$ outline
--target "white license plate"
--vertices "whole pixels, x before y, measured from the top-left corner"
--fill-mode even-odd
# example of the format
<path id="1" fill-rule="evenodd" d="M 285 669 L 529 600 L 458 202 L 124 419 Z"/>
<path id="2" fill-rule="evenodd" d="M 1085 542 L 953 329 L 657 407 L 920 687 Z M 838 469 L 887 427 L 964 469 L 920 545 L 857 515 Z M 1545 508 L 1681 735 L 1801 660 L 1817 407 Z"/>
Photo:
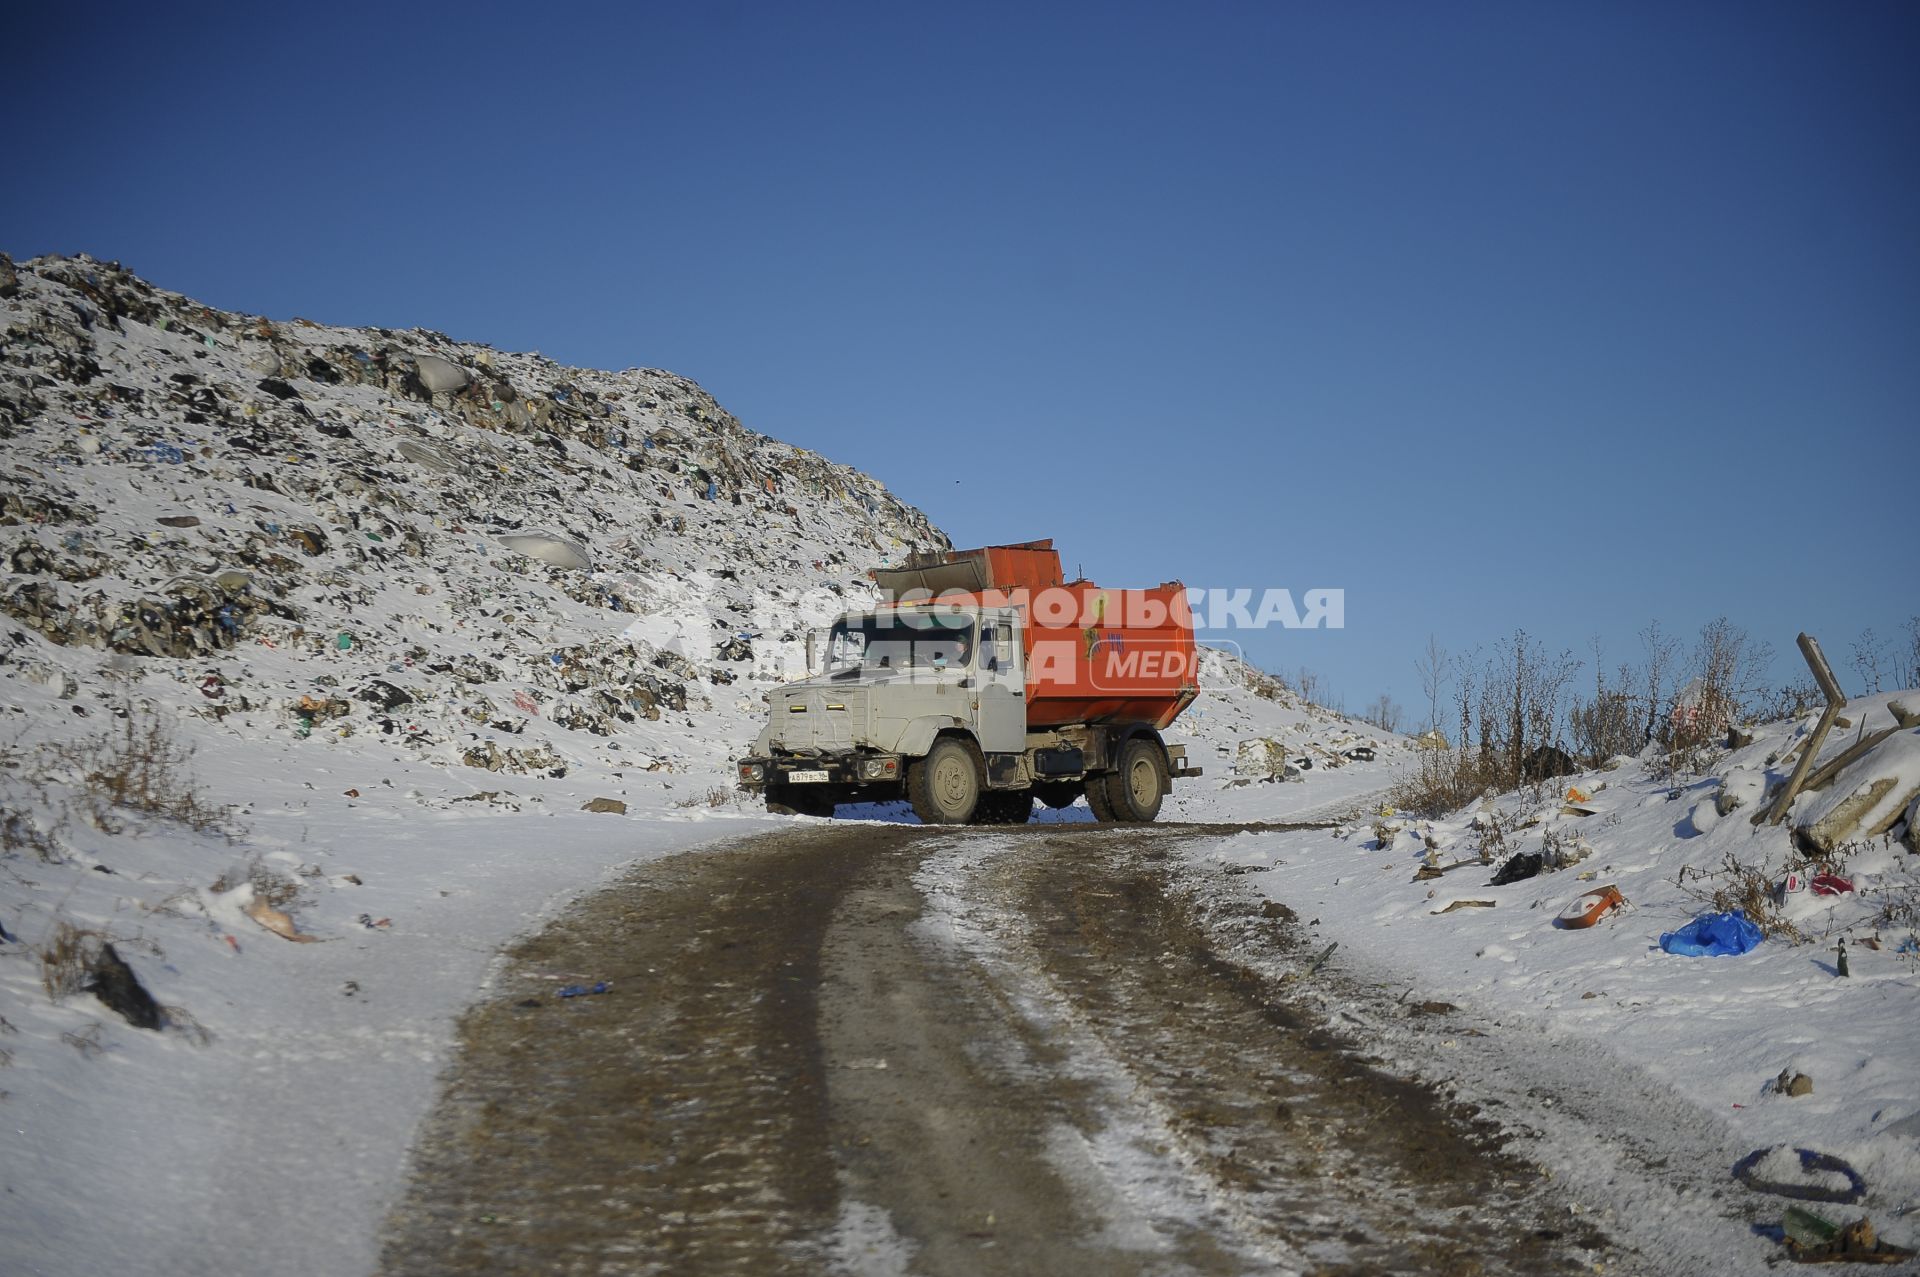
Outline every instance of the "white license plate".
<path id="1" fill-rule="evenodd" d="M 787 779 L 793 783 L 826 783 L 829 779 L 829 772 L 825 770 L 797 770 L 789 773 Z"/>

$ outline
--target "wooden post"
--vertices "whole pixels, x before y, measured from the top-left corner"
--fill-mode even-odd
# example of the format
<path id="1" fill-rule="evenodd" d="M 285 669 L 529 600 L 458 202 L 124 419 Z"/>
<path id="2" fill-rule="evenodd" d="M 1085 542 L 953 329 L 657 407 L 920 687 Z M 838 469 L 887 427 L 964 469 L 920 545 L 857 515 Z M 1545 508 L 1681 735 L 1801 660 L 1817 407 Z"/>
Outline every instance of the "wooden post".
<path id="1" fill-rule="evenodd" d="M 1828 703 L 1801 755 L 1793 773 L 1775 801 L 1763 814 L 1767 824 L 1777 824 L 1784 818 L 1788 808 L 1801 788 L 1835 720 L 1846 703 L 1846 699 L 1832 673 L 1816 640 L 1804 632 L 1798 635 L 1797 643 L 1817 683 L 1827 698 Z M 1757 814 L 1753 823 L 1761 824 L 1761 816 Z"/>

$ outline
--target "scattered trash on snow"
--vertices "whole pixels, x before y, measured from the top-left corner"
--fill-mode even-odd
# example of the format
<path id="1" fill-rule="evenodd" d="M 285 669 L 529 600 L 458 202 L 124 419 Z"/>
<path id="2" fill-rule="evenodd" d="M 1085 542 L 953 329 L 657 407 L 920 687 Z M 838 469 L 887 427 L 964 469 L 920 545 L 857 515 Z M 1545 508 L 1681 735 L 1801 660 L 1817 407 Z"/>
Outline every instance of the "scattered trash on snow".
<path id="1" fill-rule="evenodd" d="M 1841 1227 L 1801 1207 L 1789 1207 L 1782 1220 L 1784 1243 L 1790 1258 L 1797 1262 L 1812 1264 L 1839 1263 L 1891 1264 L 1913 1257 L 1916 1251 L 1894 1246 L 1879 1239 L 1869 1219 L 1865 1217 Z"/>
<path id="2" fill-rule="evenodd" d="M 1592 927 L 1609 912 L 1625 905 L 1626 901 L 1615 885 L 1607 885 L 1580 896 L 1566 906 L 1555 919 L 1555 926 L 1564 929 L 1583 929 Z"/>
<path id="3" fill-rule="evenodd" d="M 1754 1191 L 1803 1200 L 1851 1204 L 1866 1195 L 1865 1181 L 1850 1164 L 1837 1156 L 1808 1149 L 1777 1145 L 1754 1150 L 1734 1165 L 1732 1175 Z"/>
<path id="4" fill-rule="evenodd" d="M 299 932 L 290 915 L 260 899 L 250 899 L 242 906 L 243 912 L 263 928 L 290 941 L 301 943 L 318 943 L 318 937 Z"/>
<path id="5" fill-rule="evenodd" d="M 1694 919 L 1676 931 L 1661 934 L 1658 947 L 1669 953 L 1685 956 L 1735 956 L 1748 952 L 1760 944 L 1764 937 L 1759 927 L 1748 920 L 1742 910 L 1705 914 Z"/>

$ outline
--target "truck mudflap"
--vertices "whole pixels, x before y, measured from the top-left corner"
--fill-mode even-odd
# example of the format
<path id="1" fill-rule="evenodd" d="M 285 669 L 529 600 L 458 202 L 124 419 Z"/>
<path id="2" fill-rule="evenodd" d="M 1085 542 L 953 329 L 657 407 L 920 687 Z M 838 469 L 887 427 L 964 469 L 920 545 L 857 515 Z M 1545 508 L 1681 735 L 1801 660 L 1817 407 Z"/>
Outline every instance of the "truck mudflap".
<path id="1" fill-rule="evenodd" d="M 1172 745 L 1166 747 L 1170 778 L 1195 778 L 1203 775 L 1203 768 L 1189 766 L 1185 745 Z"/>

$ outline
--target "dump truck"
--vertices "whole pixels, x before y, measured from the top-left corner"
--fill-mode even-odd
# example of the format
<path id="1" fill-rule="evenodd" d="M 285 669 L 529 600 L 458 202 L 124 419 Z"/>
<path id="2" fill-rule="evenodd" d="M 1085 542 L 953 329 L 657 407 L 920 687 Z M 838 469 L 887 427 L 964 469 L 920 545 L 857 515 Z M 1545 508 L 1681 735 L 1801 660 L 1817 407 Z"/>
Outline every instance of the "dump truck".
<path id="1" fill-rule="evenodd" d="M 840 805 L 906 799 L 923 822 L 942 824 L 1022 823 L 1031 818 L 1035 801 L 1060 809 L 1083 797 L 1100 821 L 1147 822 L 1156 819 L 1173 778 L 1197 777 L 1181 745 L 1168 746 L 1162 734 L 1198 694 L 1198 653 L 1185 588 L 1175 581 L 1147 589 L 1107 589 L 1084 580 L 1066 581 L 1051 539 L 971 550 L 910 555 L 902 565 L 874 571 L 880 597 L 873 607 L 845 614 L 809 643 L 809 676 L 770 692 L 768 724 L 737 768 L 740 787 L 763 795 L 770 810 L 824 816 Z"/>

